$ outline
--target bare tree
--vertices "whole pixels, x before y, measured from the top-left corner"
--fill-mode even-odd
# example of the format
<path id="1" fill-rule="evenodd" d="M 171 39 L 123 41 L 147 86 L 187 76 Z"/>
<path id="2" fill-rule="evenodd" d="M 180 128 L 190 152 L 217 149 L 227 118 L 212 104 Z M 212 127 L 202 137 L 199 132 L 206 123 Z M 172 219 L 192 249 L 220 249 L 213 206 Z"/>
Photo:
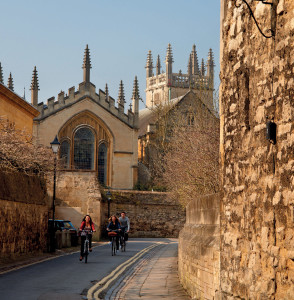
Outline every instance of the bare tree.
<path id="1" fill-rule="evenodd" d="M 164 159 L 165 170 L 163 174 L 163 180 L 172 196 L 178 199 L 184 205 L 197 196 L 205 194 L 214 193 L 219 191 L 219 125 L 217 120 L 210 119 L 203 127 L 203 124 L 197 124 L 187 127 L 177 128 L 174 137 L 171 141 L 170 148 Z"/>
<path id="2" fill-rule="evenodd" d="M 25 173 L 29 175 L 37 174 L 40 175 L 44 175 L 52 169 L 53 163 L 53 156 L 50 148 L 35 144 L 33 142 L 32 136 L 26 132 L 21 130 L 17 130 L 14 125 L 5 120 L 0 118 L 0 168 L 5 171 L 17 171 Z"/>
<path id="3" fill-rule="evenodd" d="M 214 109 L 208 108 L 204 103 L 208 102 L 206 97 L 212 97 L 205 89 L 201 90 L 192 101 L 187 100 L 179 105 L 180 98 L 164 104 L 158 104 L 152 108 L 154 126 L 155 128 L 154 132 L 148 136 L 148 141 L 146 151 L 148 166 L 151 176 L 151 181 L 150 186 L 155 187 L 163 187 L 168 189 L 174 197 L 180 199 L 183 205 L 196 196 L 202 194 L 218 192 L 219 188 L 219 121 L 217 108 L 218 104 L 218 97 L 217 92 L 214 93 L 213 100 Z"/>

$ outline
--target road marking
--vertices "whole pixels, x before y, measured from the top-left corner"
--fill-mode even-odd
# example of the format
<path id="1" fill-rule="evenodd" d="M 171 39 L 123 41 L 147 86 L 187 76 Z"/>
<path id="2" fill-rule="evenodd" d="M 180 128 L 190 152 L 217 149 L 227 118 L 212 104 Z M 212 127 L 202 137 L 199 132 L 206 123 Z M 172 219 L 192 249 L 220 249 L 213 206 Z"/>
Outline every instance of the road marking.
<path id="1" fill-rule="evenodd" d="M 127 267 L 128 267 L 136 261 L 146 253 L 152 249 L 160 245 L 162 243 L 158 243 L 154 244 L 144 249 L 139 252 L 134 256 L 125 262 L 120 265 L 115 269 L 107 276 L 98 282 L 89 289 L 87 294 L 87 298 L 88 300 L 99 299 L 99 295 L 103 290 L 107 289 L 110 284 L 119 276 L 125 271 Z"/>

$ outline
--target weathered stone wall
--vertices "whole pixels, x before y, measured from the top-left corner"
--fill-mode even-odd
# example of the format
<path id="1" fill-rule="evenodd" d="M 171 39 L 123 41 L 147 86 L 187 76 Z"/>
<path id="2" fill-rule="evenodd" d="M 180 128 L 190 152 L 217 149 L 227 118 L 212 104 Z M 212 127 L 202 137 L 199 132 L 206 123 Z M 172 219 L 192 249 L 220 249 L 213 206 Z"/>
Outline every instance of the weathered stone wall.
<path id="1" fill-rule="evenodd" d="M 236 8 L 235 1 L 222 1 L 221 22 L 221 86 L 220 93 L 222 182 L 224 189 L 224 196 L 222 200 L 221 221 L 221 287 L 224 299 L 293 299 L 294 291 L 294 232 L 293 228 L 294 204 L 294 102 L 294 0 L 280 0 L 277 7 L 268 5 L 255 1 L 248 1 L 259 24 L 264 33 L 269 35 L 271 16 L 276 23 L 276 39 L 266 39 L 259 32 L 244 2 L 240 8 Z M 270 119 L 277 124 L 277 143 L 273 144 L 266 140 L 266 124 Z"/>
<path id="2" fill-rule="evenodd" d="M 220 299 L 220 221 L 219 213 L 220 209 L 220 194 L 214 194 L 201 197 L 190 202 L 186 208 L 186 223 L 179 236 L 179 247 L 178 258 L 179 268 L 179 276 L 182 284 L 189 294 L 194 299 Z"/>
<path id="3" fill-rule="evenodd" d="M 28 253 L 40 251 L 46 251 L 47 247 L 48 217 L 48 199 L 47 199 L 45 182 L 34 176 L 29 176 L 19 173 L 5 173 L 0 170 L 0 255 L 2 260 Z"/>
<path id="4" fill-rule="evenodd" d="M 112 191 L 110 210 L 110 215 L 114 214 L 119 216 L 122 211 L 125 211 L 130 219 L 131 225 L 130 237 L 178 237 L 179 231 L 183 228 L 185 221 L 185 210 L 180 204 L 168 197 L 168 193 L 136 191 Z M 103 195 L 102 212 L 102 230 L 104 230 L 107 222 L 107 217 L 108 207 L 107 198 Z"/>
<path id="5" fill-rule="evenodd" d="M 100 216 L 101 214 L 100 209 L 101 195 L 96 172 L 88 171 L 90 172 L 68 171 L 57 171 L 56 188 L 56 219 L 70 220 L 77 229 L 79 228 L 83 218 L 88 213 L 92 218 L 96 226 L 96 232 L 95 237 L 100 238 L 100 223 L 101 221 Z M 53 178 L 48 178 L 48 193 L 52 200 Z"/>

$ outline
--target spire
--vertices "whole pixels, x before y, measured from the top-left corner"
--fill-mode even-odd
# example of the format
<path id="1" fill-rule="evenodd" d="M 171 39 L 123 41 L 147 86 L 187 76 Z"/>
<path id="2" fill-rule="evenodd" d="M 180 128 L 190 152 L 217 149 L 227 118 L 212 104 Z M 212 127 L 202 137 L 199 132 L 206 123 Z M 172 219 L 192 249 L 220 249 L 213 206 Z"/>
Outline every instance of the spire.
<path id="1" fill-rule="evenodd" d="M 173 59 L 171 44 L 169 42 L 167 49 L 166 57 L 166 61 L 164 62 L 168 63 L 166 62 L 170 63 L 174 62 Z"/>
<path id="2" fill-rule="evenodd" d="M 159 54 L 157 58 L 156 71 L 156 75 L 160 75 L 161 71 L 161 70 L 160 55 L 159 57 Z"/>
<path id="3" fill-rule="evenodd" d="M 106 82 L 105 91 L 105 99 L 108 103 L 109 101 L 109 95 L 108 86 Z"/>
<path id="4" fill-rule="evenodd" d="M 207 74 L 206 74 L 209 80 L 209 87 L 213 89 L 214 83 L 214 65 L 215 67 L 213 53 L 211 47 L 209 50 L 207 64 Z"/>
<path id="5" fill-rule="evenodd" d="M 172 84 L 172 68 L 173 58 L 171 44 L 168 44 L 167 50 L 165 64 L 166 62 L 166 75 L 167 85 L 170 87 Z"/>
<path id="6" fill-rule="evenodd" d="M 1 62 L 0 63 L 0 83 L 4 84 L 2 83 L 4 83 L 3 72 Z"/>
<path id="7" fill-rule="evenodd" d="M 192 48 L 191 55 L 190 53 L 191 58 L 192 70 L 192 75 L 195 75 L 199 74 L 199 67 L 197 54 L 196 49 L 196 45 L 194 44 Z"/>
<path id="8" fill-rule="evenodd" d="M 24 89 L 23 99 L 26 100 L 25 91 L 25 86 Z"/>
<path id="9" fill-rule="evenodd" d="M 125 102 L 126 104 L 124 93 L 124 89 L 123 82 L 121 79 L 119 89 L 118 100 L 118 104 L 122 105 L 123 107 Z"/>
<path id="10" fill-rule="evenodd" d="M 132 111 L 134 114 L 134 127 L 137 128 L 138 128 L 139 120 L 139 101 L 140 97 L 139 92 L 139 87 L 138 83 L 137 76 L 135 76 L 133 88 L 132 104 Z"/>
<path id="11" fill-rule="evenodd" d="M 139 92 L 139 88 L 138 83 L 137 76 L 135 76 L 133 87 L 133 90 L 132 99 L 135 99 L 140 98 Z"/>
<path id="12" fill-rule="evenodd" d="M 31 85 L 31 90 L 39 90 L 38 75 L 37 70 L 35 65 L 33 72 L 33 75 Z"/>
<path id="13" fill-rule="evenodd" d="M 206 72 L 204 60 L 202 57 L 201 68 L 201 76 L 205 76 L 205 70 Z"/>
<path id="14" fill-rule="evenodd" d="M 9 75 L 7 87 L 11 90 L 14 91 L 13 80 L 11 72 L 10 71 L 10 75 Z"/>
<path id="15" fill-rule="evenodd" d="M 38 104 L 38 96 L 39 86 L 38 79 L 38 75 L 37 70 L 35 65 L 33 72 L 32 80 L 31 85 L 31 104 L 35 106 L 39 105 Z"/>
<path id="16" fill-rule="evenodd" d="M 147 60 L 145 68 L 146 68 L 146 78 L 154 76 L 153 75 L 153 62 L 151 50 L 150 49 L 147 56 Z"/>
<path id="17" fill-rule="evenodd" d="M 84 56 L 83 65 L 82 67 L 84 71 L 83 72 L 83 81 L 89 83 L 90 81 L 90 71 L 91 67 L 90 54 L 88 46 L 88 44 L 87 44 L 85 49 Z"/>
<path id="18" fill-rule="evenodd" d="M 191 54 L 189 55 L 188 68 L 188 75 L 191 76 L 192 74 L 192 61 Z"/>

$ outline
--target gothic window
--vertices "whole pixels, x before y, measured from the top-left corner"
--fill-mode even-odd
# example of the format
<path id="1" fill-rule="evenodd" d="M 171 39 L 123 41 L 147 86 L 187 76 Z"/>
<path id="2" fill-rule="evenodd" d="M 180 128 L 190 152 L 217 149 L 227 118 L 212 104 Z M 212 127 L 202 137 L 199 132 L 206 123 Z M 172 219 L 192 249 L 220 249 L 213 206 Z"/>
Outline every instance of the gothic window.
<path id="1" fill-rule="evenodd" d="M 70 145 L 68 141 L 66 140 L 62 142 L 61 141 L 60 150 L 60 157 L 62 161 L 64 168 L 69 168 L 70 151 Z"/>
<path id="2" fill-rule="evenodd" d="M 101 184 L 106 185 L 107 167 L 107 148 L 105 144 L 103 143 L 99 146 L 98 151 L 98 179 Z"/>
<path id="3" fill-rule="evenodd" d="M 93 132 L 88 128 L 84 127 L 77 130 L 74 137 L 74 165 L 76 169 L 88 169 L 93 170 L 94 168 L 94 146 L 95 138 Z"/>
<path id="4" fill-rule="evenodd" d="M 188 113 L 188 121 L 187 119 L 188 123 L 188 127 L 189 126 L 195 125 L 194 124 L 195 119 L 193 114 L 192 113 Z"/>

